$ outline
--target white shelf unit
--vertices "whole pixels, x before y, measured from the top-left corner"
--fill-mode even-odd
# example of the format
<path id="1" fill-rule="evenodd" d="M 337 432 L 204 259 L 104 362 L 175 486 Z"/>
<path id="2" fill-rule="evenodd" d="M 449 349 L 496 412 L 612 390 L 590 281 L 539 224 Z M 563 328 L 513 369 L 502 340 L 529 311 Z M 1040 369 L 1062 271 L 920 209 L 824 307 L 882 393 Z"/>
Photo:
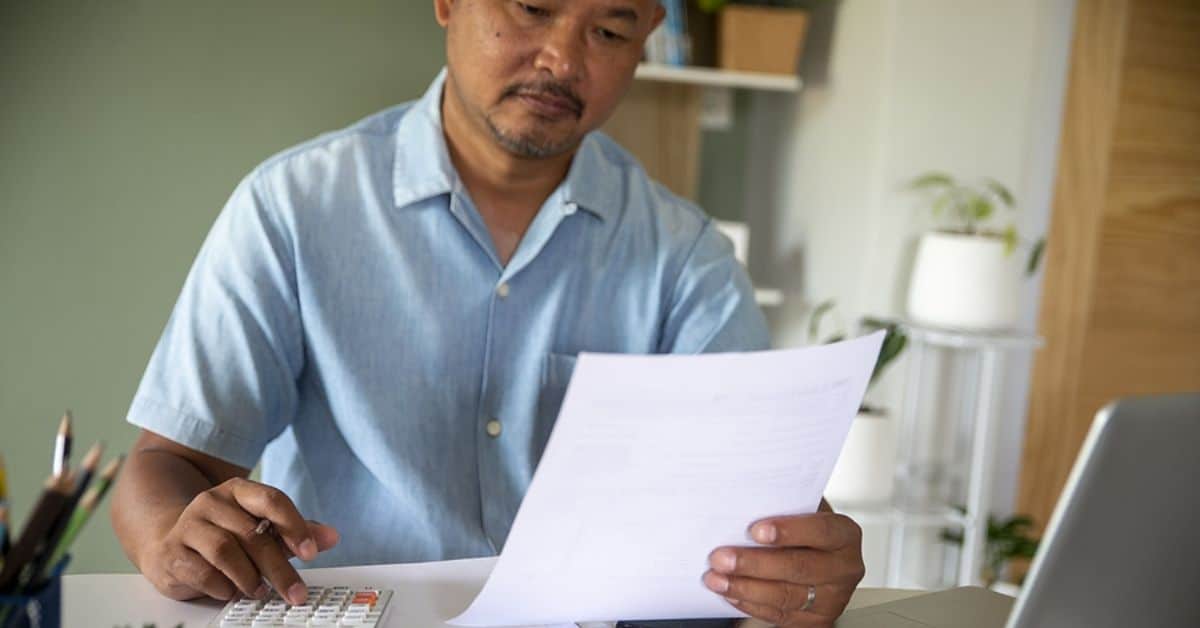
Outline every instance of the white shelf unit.
<path id="1" fill-rule="evenodd" d="M 643 63 L 638 66 L 635 77 L 640 80 L 679 83 L 709 87 L 745 89 L 780 92 L 799 92 L 802 86 L 802 81 L 798 76 L 724 70 L 715 68 L 692 66 L 677 66 L 649 63 Z"/>
<path id="2" fill-rule="evenodd" d="M 957 580 L 959 585 L 979 585 L 986 543 L 988 511 L 991 505 L 993 468 L 996 446 L 996 390 L 1000 382 L 1001 364 L 1006 354 L 1037 350 L 1043 340 L 1034 334 L 1018 332 L 976 332 L 932 327 L 906 321 L 897 321 L 909 338 L 908 361 L 903 408 L 898 418 L 895 493 L 891 504 L 868 506 L 845 505 L 844 510 L 866 523 L 888 525 L 890 538 L 887 565 L 887 587 L 903 586 L 902 572 L 906 530 L 933 527 L 962 527 L 963 543 L 958 559 Z M 965 482 L 966 490 L 964 512 L 958 512 L 948 504 L 927 504 L 915 507 L 906 503 L 913 490 L 911 483 L 920 481 L 912 471 L 913 461 L 909 459 L 923 430 L 929 429 L 921 410 L 923 368 L 927 353 L 936 348 L 973 354 L 979 362 L 968 423 L 971 427 Z"/>

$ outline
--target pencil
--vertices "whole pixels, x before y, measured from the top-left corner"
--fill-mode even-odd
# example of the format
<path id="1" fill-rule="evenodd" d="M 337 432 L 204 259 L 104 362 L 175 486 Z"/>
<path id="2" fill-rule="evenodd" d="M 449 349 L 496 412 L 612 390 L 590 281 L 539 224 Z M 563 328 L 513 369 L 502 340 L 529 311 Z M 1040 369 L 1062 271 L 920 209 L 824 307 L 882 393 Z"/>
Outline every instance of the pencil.
<path id="1" fill-rule="evenodd" d="M 2 562 L 5 556 L 8 554 L 10 547 L 8 511 L 8 503 L 6 470 L 3 455 L 0 453 L 0 562 Z"/>
<path id="2" fill-rule="evenodd" d="M 72 416 L 70 410 L 67 410 L 60 421 L 59 428 L 55 440 L 55 445 L 52 469 L 53 475 L 58 476 L 64 475 L 68 469 L 72 443 Z"/>
<path id="3" fill-rule="evenodd" d="M 7 483 L 5 462 L 2 454 L 0 454 L 0 505 L 6 505 L 8 498 Z"/>
<path id="4" fill-rule="evenodd" d="M 72 502 L 70 505 L 73 509 L 82 497 L 92 480 L 94 476 L 104 450 L 104 442 L 98 442 L 91 447 L 85 456 L 81 465 L 81 473 L 72 493 Z"/>
<path id="5" fill-rule="evenodd" d="M 105 467 L 95 485 L 88 490 L 72 513 L 66 527 L 46 565 L 52 567 L 57 564 L 69 549 L 78 535 L 86 524 L 96 508 L 106 495 L 123 460 L 123 455 L 110 461 Z"/>
<path id="6" fill-rule="evenodd" d="M 7 554 L 3 570 L 0 570 L 0 591 L 8 591 L 15 590 L 18 583 L 18 578 L 24 568 L 34 557 L 44 543 L 46 535 L 68 499 L 71 488 L 71 477 L 64 475 L 54 476 L 47 480 L 44 491 L 28 517 L 27 522 L 11 551 Z"/>
<path id="7" fill-rule="evenodd" d="M 9 524 L 8 515 L 8 507 L 5 505 L 0 505 L 0 560 L 7 556 L 10 550 L 10 539 L 8 529 Z"/>
<path id="8" fill-rule="evenodd" d="M 94 475 L 98 466 L 103 449 L 103 443 L 96 443 L 86 454 L 80 468 L 80 478 L 73 484 L 71 492 L 59 515 L 47 533 L 42 547 L 30 562 L 29 573 L 31 583 L 36 584 L 41 581 L 41 576 L 48 566 L 53 566 L 52 556 L 72 518 L 74 513 Z"/>

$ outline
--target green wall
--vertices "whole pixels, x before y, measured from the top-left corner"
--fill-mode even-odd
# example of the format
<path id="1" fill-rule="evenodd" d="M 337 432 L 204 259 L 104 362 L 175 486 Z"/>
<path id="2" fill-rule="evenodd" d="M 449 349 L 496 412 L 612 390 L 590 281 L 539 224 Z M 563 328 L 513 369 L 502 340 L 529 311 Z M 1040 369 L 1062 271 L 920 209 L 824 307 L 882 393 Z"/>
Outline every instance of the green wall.
<path id="1" fill-rule="evenodd" d="M 442 34 L 433 19 L 431 1 L 319 2 L 313 0 L 64 2 L 42 0 L 37 2 L 0 2 L 0 448 L 7 460 L 16 517 L 22 519 L 49 469 L 52 433 L 64 407 L 76 414 L 78 456 L 97 438 L 107 441 L 110 451 L 126 450 L 136 433 L 122 422 L 129 402 L 204 234 L 237 181 L 257 163 L 277 151 L 326 130 L 338 128 L 389 105 L 419 96 L 445 59 Z M 93 521 L 75 550 L 74 573 L 131 570 L 113 537 L 106 513 Z"/>

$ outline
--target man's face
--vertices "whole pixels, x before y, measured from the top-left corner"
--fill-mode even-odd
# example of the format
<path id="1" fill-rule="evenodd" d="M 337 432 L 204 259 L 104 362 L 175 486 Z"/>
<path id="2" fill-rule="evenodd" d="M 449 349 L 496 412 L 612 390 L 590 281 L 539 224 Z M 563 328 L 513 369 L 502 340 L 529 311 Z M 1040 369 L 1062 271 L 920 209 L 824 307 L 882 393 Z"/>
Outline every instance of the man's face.
<path id="1" fill-rule="evenodd" d="M 449 81 L 447 97 L 457 97 L 471 123 L 479 126 L 504 148 L 518 156 L 532 158 L 552 157 L 573 150 L 587 133 L 601 126 L 612 114 L 631 82 L 647 36 L 663 17 L 658 0 L 434 0 L 439 22 L 446 28 Z"/>

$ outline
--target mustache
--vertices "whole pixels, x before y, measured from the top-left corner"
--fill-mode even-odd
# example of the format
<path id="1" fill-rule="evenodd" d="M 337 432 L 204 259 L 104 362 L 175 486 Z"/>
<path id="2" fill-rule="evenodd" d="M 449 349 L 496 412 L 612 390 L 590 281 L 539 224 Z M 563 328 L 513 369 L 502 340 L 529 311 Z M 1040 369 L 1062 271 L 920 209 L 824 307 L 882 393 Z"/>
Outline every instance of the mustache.
<path id="1" fill-rule="evenodd" d="M 577 115 L 581 115 L 585 105 L 582 99 L 567 84 L 550 81 L 539 81 L 541 82 L 520 83 L 509 86 L 502 93 L 501 100 L 520 95 L 541 96 L 551 96 L 566 100 Z"/>

